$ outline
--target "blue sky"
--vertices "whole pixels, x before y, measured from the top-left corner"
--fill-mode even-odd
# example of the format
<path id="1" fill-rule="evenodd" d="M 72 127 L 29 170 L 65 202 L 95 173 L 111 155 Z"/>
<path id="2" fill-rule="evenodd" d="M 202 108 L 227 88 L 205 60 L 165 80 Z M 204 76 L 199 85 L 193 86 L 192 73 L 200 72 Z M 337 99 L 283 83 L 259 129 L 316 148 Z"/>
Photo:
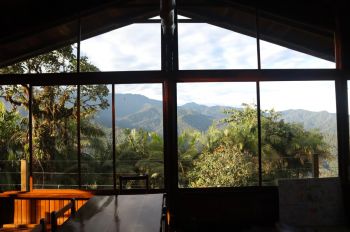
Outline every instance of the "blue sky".
<path id="1" fill-rule="evenodd" d="M 198 24 L 179 24 L 179 69 L 257 69 L 256 46 L 256 39 L 204 23 Z M 134 24 L 98 36 L 81 42 L 81 54 L 88 56 L 92 63 L 96 65 L 101 71 L 152 70 L 160 70 L 161 66 L 160 37 L 160 24 Z M 268 109 L 273 108 L 277 110 L 298 109 L 305 109 L 313 111 L 322 111 L 335 112 L 335 97 L 334 82 L 323 81 L 315 82 L 261 82 L 261 107 Z M 178 84 L 178 104 L 180 105 L 191 102 L 208 105 L 238 106 L 242 103 L 256 103 L 255 88 L 255 83 L 198 83 L 196 84 Z M 261 54 L 262 68 L 335 68 L 335 63 L 327 61 L 263 41 L 261 41 Z M 162 89 L 159 84 L 149 85 L 118 85 L 118 93 L 133 93 L 142 94 L 150 98 L 161 100 L 162 96 Z"/>

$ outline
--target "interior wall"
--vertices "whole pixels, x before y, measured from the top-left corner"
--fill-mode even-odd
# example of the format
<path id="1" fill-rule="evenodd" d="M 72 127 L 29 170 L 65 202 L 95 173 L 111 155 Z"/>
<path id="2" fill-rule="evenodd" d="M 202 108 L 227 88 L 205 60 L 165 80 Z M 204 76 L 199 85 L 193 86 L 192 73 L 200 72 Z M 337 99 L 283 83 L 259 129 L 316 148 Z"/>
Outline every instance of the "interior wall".
<path id="1" fill-rule="evenodd" d="M 239 227 L 243 227 L 255 225 L 274 225 L 278 220 L 279 211 L 278 198 L 278 187 L 267 187 L 263 188 L 245 188 L 233 190 L 224 190 L 219 192 L 214 189 L 210 189 L 202 192 L 197 191 L 177 192 L 175 203 L 175 226 L 185 231 L 215 231 L 232 228 L 232 226 Z"/>

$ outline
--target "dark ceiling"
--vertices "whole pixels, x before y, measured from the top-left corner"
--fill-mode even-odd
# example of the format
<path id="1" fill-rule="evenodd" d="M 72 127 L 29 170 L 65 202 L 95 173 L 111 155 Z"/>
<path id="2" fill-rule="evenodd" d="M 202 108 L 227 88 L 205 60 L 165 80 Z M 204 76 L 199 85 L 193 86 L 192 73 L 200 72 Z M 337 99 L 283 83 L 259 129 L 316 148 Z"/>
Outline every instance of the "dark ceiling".
<path id="1" fill-rule="evenodd" d="M 0 67 L 22 60 L 27 58 L 77 41 L 78 21 L 79 15 L 81 16 L 82 38 L 86 38 L 154 16 L 159 14 L 160 0 L 87 0 L 81 1 L 55 0 L 47 1 L 8 0 L 0 2 L 0 20 L 1 24 L 0 37 Z M 334 2 L 330 0 L 287 1 L 223 0 L 216 1 L 204 0 L 178 0 L 177 5 L 179 14 L 216 25 L 245 34 L 255 36 L 256 27 L 255 8 L 259 8 L 260 22 L 260 33 L 262 39 L 328 60 L 334 60 L 334 44 L 333 40 L 335 28 Z"/>

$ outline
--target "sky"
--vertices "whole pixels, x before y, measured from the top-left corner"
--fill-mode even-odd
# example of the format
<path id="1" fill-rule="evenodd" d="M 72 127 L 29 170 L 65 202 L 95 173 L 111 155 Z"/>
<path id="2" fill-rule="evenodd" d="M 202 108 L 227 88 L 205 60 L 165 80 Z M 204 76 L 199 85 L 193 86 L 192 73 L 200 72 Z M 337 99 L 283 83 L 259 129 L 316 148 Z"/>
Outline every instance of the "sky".
<path id="1" fill-rule="evenodd" d="M 257 39 L 204 23 L 197 24 L 187 23 L 179 25 L 178 31 L 179 45 L 179 68 L 183 70 L 210 69 L 257 69 L 256 40 Z M 85 56 L 102 71 L 161 70 L 160 24 L 134 24 L 82 41 L 81 46 L 81 53 Z M 296 81 L 292 82 L 261 82 L 261 109 L 285 110 L 290 109 L 304 109 L 314 111 L 322 111 L 335 112 L 335 87 L 333 81 L 300 82 Z M 178 104 L 182 105 L 191 102 L 211 106 L 217 105 L 238 107 L 243 103 L 249 103 L 256 104 L 256 83 L 248 83 L 181 83 L 177 84 L 178 92 Z M 263 41 L 261 41 L 261 64 L 263 69 L 280 68 L 335 68 L 335 63 L 327 61 Z M 141 94 L 153 99 L 162 100 L 162 88 L 160 84 L 130 85 L 118 85 L 116 93 L 128 93 Z"/>

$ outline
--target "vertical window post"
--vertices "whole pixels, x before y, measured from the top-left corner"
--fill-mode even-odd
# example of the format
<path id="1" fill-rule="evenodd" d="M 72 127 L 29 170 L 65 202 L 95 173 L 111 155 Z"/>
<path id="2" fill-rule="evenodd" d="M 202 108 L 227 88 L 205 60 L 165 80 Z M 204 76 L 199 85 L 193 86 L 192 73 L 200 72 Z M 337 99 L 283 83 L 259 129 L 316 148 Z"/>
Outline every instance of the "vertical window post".
<path id="1" fill-rule="evenodd" d="M 81 142 L 80 144 L 81 139 L 80 120 L 80 102 L 81 98 L 80 93 L 80 86 L 78 83 L 77 88 L 77 150 L 78 170 L 78 184 L 79 190 L 81 187 Z M 79 13 L 78 27 L 77 50 L 77 73 L 80 73 L 80 51 L 81 31 L 81 18 Z"/>
<path id="2" fill-rule="evenodd" d="M 116 159 L 115 161 L 116 157 L 116 126 L 115 119 L 116 121 L 115 108 L 115 84 L 112 84 L 112 144 L 113 148 L 112 146 L 113 166 L 113 191 L 116 192 Z"/>
<path id="3" fill-rule="evenodd" d="M 29 130 L 28 132 L 29 136 L 29 190 L 32 191 L 33 187 L 33 132 L 32 125 L 33 127 L 32 118 L 32 114 L 33 94 L 32 90 L 33 90 L 31 83 L 29 86 L 29 100 L 28 98 L 29 112 L 28 111 L 29 117 L 28 128 Z"/>
<path id="4" fill-rule="evenodd" d="M 261 117 L 260 98 L 260 82 L 258 81 L 256 82 L 257 100 L 257 117 L 258 137 L 258 162 L 259 186 L 263 185 L 262 184 L 262 152 L 261 145 L 262 147 L 261 136 Z M 256 32 L 257 52 L 257 58 L 258 70 L 261 70 L 261 65 L 260 46 L 260 40 L 259 21 L 259 11 L 257 7 L 256 9 Z"/>

